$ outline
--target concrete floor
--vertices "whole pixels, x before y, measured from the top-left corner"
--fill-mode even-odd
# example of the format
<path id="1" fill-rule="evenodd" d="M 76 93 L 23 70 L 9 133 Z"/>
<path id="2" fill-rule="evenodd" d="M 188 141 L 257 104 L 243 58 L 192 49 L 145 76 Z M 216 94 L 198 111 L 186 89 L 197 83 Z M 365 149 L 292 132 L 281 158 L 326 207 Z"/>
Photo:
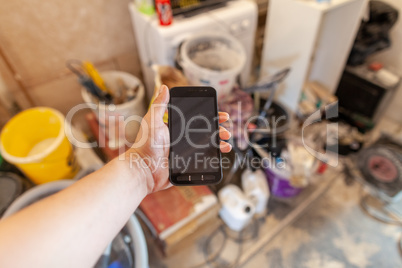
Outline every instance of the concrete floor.
<path id="1" fill-rule="evenodd" d="M 318 267 L 341 268 L 351 267 L 355 268 L 376 267 L 402 267 L 402 259 L 397 244 L 402 232 L 402 226 L 389 225 L 378 221 L 365 214 L 360 207 L 361 185 L 355 182 L 350 185 L 345 185 L 343 173 L 338 173 L 328 191 L 311 205 L 308 211 L 303 211 L 302 216 L 277 234 L 251 256 L 240 262 L 244 268 L 265 267 L 276 268 L 299 267 L 314 268 Z M 239 244 L 230 240 L 221 255 L 214 263 L 205 263 L 203 251 L 207 234 L 195 243 L 193 249 L 187 249 L 172 258 L 164 259 L 153 250 L 154 246 L 149 240 L 150 266 L 163 268 L 170 267 L 231 267 L 239 253 Z M 248 254 L 251 248 L 257 240 L 273 231 L 280 220 L 291 212 L 285 203 L 270 202 L 269 211 L 271 216 L 265 219 L 264 227 L 260 226 L 255 239 L 242 244 L 241 258 Z M 370 141 L 378 138 L 380 132 L 384 131 L 402 138 L 402 126 L 388 120 L 383 120 L 377 126 L 378 131 L 374 131 Z M 307 198 L 313 196 L 315 191 L 307 192 Z M 221 237 L 217 237 L 216 244 L 220 244 Z M 399 207 L 402 211 L 402 201 Z"/>
<path id="2" fill-rule="evenodd" d="M 366 215 L 359 206 L 361 187 L 358 183 L 354 183 L 350 186 L 345 185 L 343 179 L 339 178 L 325 195 L 313 205 L 309 211 L 291 225 L 286 228 L 243 266 L 244 268 L 265 267 L 304 267 L 308 268 L 325 267 L 333 268 L 356 267 L 362 268 L 367 267 L 402 267 L 402 259 L 397 244 L 402 232 L 402 226 L 389 225 L 378 221 Z"/>

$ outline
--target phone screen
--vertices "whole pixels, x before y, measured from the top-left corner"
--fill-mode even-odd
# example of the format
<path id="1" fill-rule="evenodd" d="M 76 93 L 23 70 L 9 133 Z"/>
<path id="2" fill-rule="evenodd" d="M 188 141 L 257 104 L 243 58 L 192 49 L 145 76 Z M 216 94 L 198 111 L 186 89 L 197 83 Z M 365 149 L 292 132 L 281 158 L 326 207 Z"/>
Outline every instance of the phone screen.
<path id="1" fill-rule="evenodd" d="M 177 179 L 176 183 L 181 181 L 186 182 L 199 182 L 199 184 L 205 184 L 212 181 L 219 181 L 221 172 L 219 144 L 218 119 L 216 103 L 216 97 L 210 96 L 175 96 L 172 93 L 170 103 L 170 111 L 169 118 L 171 147 L 170 148 L 170 169 L 171 175 Z"/>

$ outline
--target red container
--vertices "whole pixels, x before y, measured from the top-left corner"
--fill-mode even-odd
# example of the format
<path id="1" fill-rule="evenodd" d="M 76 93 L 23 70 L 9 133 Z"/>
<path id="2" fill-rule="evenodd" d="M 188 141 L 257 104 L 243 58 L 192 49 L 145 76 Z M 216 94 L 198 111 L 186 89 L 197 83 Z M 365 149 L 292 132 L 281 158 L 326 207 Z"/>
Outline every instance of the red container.
<path id="1" fill-rule="evenodd" d="M 155 5 L 159 19 L 160 23 L 160 25 L 165 26 L 170 25 L 172 22 L 173 18 L 171 4 L 170 0 L 155 0 Z"/>

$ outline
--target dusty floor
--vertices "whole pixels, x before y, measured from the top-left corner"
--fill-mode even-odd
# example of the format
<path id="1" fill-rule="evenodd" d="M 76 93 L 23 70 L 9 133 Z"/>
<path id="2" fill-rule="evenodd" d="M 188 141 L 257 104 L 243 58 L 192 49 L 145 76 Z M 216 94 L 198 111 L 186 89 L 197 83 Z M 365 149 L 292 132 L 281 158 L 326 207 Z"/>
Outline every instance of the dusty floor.
<path id="1" fill-rule="evenodd" d="M 259 250 L 240 267 L 247 268 L 263 267 L 278 268 L 319 268 L 323 267 L 328 268 L 402 267 L 402 256 L 399 251 L 397 243 L 402 234 L 402 227 L 383 223 L 371 218 L 362 211 L 359 204 L 360 202 L 361 186 L 356 182 L 348 186 L 344 184 L 343 174 L 338 173 L 335 181 L 324 195 L 313 203 L 309 210 L 305 212 L 295 221 L 280 232 Z M 154 245 L 149 240 L 150 267 L 200 268 L 205 267 L 230 267 L 239 255 L 239 244 L 229 241 L 221 255 L 212 263 L 205 263 L 204 255 L 206 235 L 194 245 L 194 249 L 184 253 L 170 260 L 163 260 L 153 249 Z M 242 243 L 242 258 L 251 245 L 262 236 L 274 230 L 278 224 L 291 210 L 287 205 L 271 201 L 269 207 L 271 217 L 265 223 L 269 228 L 258 228 L 256 239 Z M 377 126 L 381 131 L 385 130 L 390 133 L 402 138 L 402 126 L 388 121 L 383 121 Z M 306 198 L 314 195 L 314 191 L 309 191 Z M 216 237 L 216 244 L 220 244 L 221 237 Z M 372 135 L 372 141 L 380 135 Z M 402 210 L 402 200 L 399 205 L 399 210 Z"/>
<path id="2" fill-rule="evenodd" d="M 397 246 L 398 240 L 402 233 L 402 227 L 386 224 L 373 219 L 365 214 L 360 208 L 359 203 L 360 186 L 356 183 L 351 186 L 346 186 L 343 179 L 338 179 L 324 196 L 313 205 L 311 209 L 294 223 L 289 226 L 244 265 L 243 268 L 266 267 L 306 267 L 310 268 L 323 267 L 330 268 L 357 267 L 361 268 L 368 267 L 402 267 L 402 259 Z"/>

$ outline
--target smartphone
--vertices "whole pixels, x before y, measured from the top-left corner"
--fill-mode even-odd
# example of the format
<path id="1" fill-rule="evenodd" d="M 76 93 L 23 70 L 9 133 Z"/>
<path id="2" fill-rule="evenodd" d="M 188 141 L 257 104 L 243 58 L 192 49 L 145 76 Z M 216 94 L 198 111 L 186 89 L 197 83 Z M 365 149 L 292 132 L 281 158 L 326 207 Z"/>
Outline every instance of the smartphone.
<path id="1" fill-rule="evenodd" d="M 220 142 L 219 133 L 219 123 L 217 101 L 217 94 L 215 89 L 211 87 L 175 87 L 170 90 L 170 100 L 168 108 L 168 117 L 170 136 L 169 170 L 170 180 L 173 185 L 205 185 L 218 183 L 222 180 L 221 153 L 219 147 Z"/>

